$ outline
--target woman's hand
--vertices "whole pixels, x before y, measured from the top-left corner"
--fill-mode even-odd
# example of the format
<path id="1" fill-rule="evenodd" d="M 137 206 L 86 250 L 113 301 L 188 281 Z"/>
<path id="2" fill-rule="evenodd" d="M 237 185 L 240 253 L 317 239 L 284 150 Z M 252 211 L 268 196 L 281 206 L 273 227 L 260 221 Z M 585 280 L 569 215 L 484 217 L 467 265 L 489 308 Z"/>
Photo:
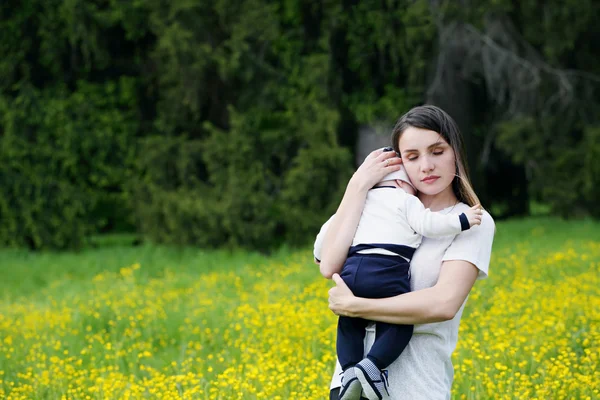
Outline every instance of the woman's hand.
<path id="1" fill-rule="evenodd" d="M 350 182 L 355 184 L 364 189 L 369 189 L 381 181 L 383 177 L 392 172 L 400 170 L 401 158 L 398 157 L 394 151 L 384 151 L 384 149 L 377 149 L 372 152 L 366 157 L 364 161 L 351 178 Z"/>
<path id="2" fill-rule="evenodd" d="M 329 307 L 336 315 L 349 317 L 353 317 L 355 316 L 352 310 L 352 304 L 356 298 L 340 276 L 340 275 L 336 273 L 332 277 L 333 282 L 337 285 L 329 290 Z"/>

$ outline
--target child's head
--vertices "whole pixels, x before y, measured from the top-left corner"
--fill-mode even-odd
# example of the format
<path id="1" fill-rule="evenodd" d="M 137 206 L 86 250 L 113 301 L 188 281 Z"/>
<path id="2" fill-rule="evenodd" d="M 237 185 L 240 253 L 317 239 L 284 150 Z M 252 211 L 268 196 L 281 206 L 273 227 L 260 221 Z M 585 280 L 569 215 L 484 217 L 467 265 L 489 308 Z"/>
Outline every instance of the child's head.
<path id="1" fill-rule="evenodd" d="M 382 180 L 382 182 L 388 181 L 392 181 L 394 185 L 402 189 L 406 192 L 412 195 L 416 195 L 416 191 L 406 172 L 402 165 L 400 170 L 393 172 L 385 176 Z"/>

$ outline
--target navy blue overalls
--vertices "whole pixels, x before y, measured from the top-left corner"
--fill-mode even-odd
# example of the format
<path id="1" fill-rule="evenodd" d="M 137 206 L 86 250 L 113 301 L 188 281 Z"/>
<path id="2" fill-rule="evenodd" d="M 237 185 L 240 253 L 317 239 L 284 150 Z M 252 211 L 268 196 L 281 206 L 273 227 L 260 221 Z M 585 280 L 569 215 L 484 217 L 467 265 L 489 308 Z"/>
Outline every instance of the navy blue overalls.
<path id="1" fill-rule="evenodd" d="M 340 275 L 356 297 L 369 298 L 384 298 L 410 292 L 409 271 L 410 262 L 405 259 L 411 260 L 416 249 L 407 246 L 390 244 L 361 244 L 350 248 L 347 259 Z M 375 341 L 367 356 L 380 369 L 384 369 L 396 359 L 408 344 L 413 332 L 413 325 L 399 325 L 380 322 L 376 322 L 376 336 Z M 337 341 L 337 350 L 338 358 L 343 370 L 351 367 L 363 359 L 364 347 L 365 328 L 371 321 L 360 318 L 340 317 L 338 322 Z M 379 254 L 361 254 L 357 251 L 375 248 L 384 249 L 404 257 Z"/>

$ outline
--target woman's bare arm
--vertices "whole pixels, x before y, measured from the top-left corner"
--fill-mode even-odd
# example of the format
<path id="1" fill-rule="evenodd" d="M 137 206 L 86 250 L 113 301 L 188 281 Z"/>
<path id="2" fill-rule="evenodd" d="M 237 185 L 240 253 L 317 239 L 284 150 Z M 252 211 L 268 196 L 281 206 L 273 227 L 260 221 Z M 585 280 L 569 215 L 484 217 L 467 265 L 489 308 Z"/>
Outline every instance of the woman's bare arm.
<path id="1" fill-rule="evenodd" d="M 355 297 L 339 276 L 334 274 L 335 287 L 329 290 L 329 308 L 338 315 L 363 318 L 371 320 L 397 324 L 419 324 L 446 321 L 454 317 L 464 302 L 476 280 L 479 270 L 470 262 L 459 260 L 443 262 L 438 281 L 433 287 L 420 290 L 388 298 L 378 299 L 372 299 Z"/>
<path id="2" fill-rule="evenodd" d="M 352 243 L 355 232 L 359 222 L 366 197 L 367 191 L 351 180 L 345 192 L 344 196 L 336 213 L 331 222 L 324 239 L 322 250 L 322 257 L 320 265 L 320 270 L 323 276 L 329 279 L 336 273 L 340 272 L 347 257 L 348 250 Z"/>

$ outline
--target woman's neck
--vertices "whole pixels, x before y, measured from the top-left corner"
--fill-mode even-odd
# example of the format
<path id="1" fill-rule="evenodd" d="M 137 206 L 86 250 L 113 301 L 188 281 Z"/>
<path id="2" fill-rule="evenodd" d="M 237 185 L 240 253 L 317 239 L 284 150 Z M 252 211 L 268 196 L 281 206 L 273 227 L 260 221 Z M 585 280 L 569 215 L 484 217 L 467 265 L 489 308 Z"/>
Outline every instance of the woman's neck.
<path id="1" fill-rule="evenodd" d="M 458 199 L 454 193 L 450 185 L 448 188 L 441 192 L 437 194 L 433 195 L 428 195 L 423 193 L 419 193 L 418 197 L 426 208 L 428 208 L 432 211 L 439 211 L 451 206 L 455 205 L 458 201 Z"/>

